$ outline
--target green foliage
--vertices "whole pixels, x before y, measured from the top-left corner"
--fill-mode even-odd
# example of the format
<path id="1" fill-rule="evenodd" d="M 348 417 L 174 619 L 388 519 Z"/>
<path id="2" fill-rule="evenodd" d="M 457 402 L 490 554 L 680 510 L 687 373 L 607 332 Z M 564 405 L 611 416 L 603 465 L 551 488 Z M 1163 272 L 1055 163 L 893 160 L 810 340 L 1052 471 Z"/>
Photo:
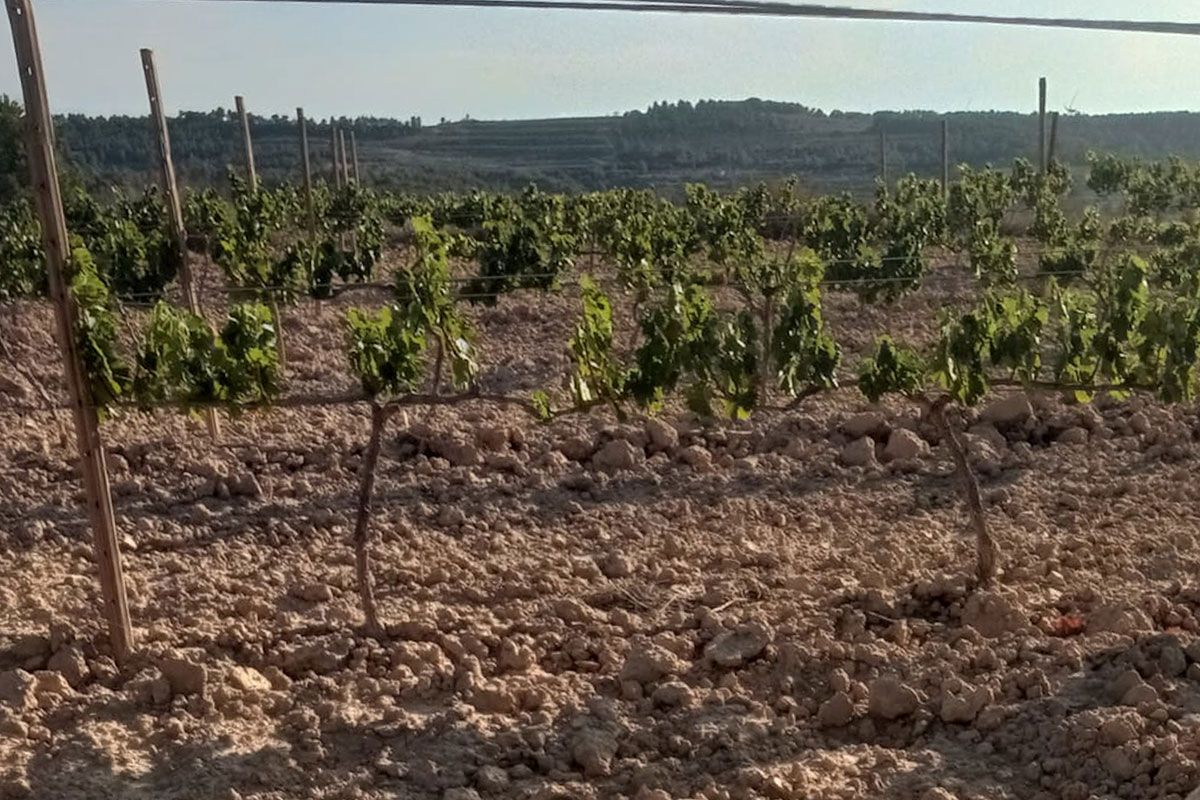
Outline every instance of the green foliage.
<path id="1" fill-rule="evenodd" d="M 0 302 L 28 297 L 43 296 L 47 290 L 47 276 L 41 229 L 31 206 L 27 201 L 18 200 L 0 206 L 0 291 Z"/>
<path id="2" fill-rule="evenodd" d="M 1057 160 L 1052 160 L 1048 166 L 1047 171 L 1044 175 L 1026 159 L 1018 158 L 1014 163 L 1011 175 L 1012 188 L 1018 197 L 1022 198 L 1027 208 L 1035 208 L 1040 200 L 1045 195 L 1060 197 L 1070 192 L 1072 185 L 1072 181 L 1069 169 Z"/>
<path id="3" fill-rule="evenodd" d="M 758 241 L 758 237 L 741 224 L 736 207 L 711 191 L 691 190 L 687 208 L 681 208 L 657 198 L 647 192 L 615 192 L 612 204 L 600 207 L 593 230 L 599 247 L 606 252 L 616 267 L 618 278 L 624 288 L 635 290 L 643 296 L 656 287 L 689 281 L 690 277 L 690 258 L 704 246 L 708 247 L 715 263 L 725 265 Z M 702 239 L 700 230 L 707 231 Z"/>
<path id="4" fill-rule="evenodd" d="M 1109 222 L 1107 237 L 1108 242 L 1114 245 L 1153 245 L 1160 242 L 1165 229 L 1157 220 L 1150 216 L 1142 215 L 1126 214 Z"/>
<path id="5" fill-rule="evenodd" d="M 815 257 L 807 258 L 810 268 L 799 272 L 799 279 L 790 282 L 779 315 L 779 319 L 772 333 L 770 358 L 782 389 L 791 396 L 818 389 L 829 389 L 837 387 L 836 372 L 841 360 L 840 348 L 829 333 L 823 319 L 820 281 L 824 272 Z"/>
<path id="6" fill-rule="evenodd" d="M 1092 345 L 1096 353 L 1098 376 L 1118 383 L 1126 381 L 1132 373 L 1134 349 L 1138 346 L 1139 327 L 1149 301 L 1148 264 L 1136 256 L 1126 255 L 1093 278 L 1091 289 L 1096 295 L 1097 329 Z"/>
<path id="7" fill-rule="evenodd" d="M 504 214 L 485 220 L 478 253 L 479 265 L 478 278 L 466 286 L 465 294 L 473 300 L 489 305 L 494 304 L 500 294 L 516 289 L 548 289 L 556 284 L 559 274 L 571 266 L 578 248 L 577 231 L 569 218 L 567 205 L 561 196 L 547 195 L 532 189 L 526 191 L 518 202 L 507 208 Z"/>
<path id="8" fill-rule="evenodd" d="M 1134 169 L 1134 165 L 1122 158 L 1113 154 L 1100 154 L 1093 151 L 1086 154 L 1090 170 L 1087 184 L 1090 189 L 1100 195 L 1105 196 L 1124 191 L 1128 184 L 1129 178 Z"/>
<path id="9" fill-rule="evenodd" d="M 818 288 L 825 274 L 825 265 L 817 254 L 808 248 L 799 248 L 794 246 L 784 253 L 772 253 L 761 247 L 733 265 L 732 274 L 743 294 L 754 299 L 776 299 L 790 291 L 793 287 Z"/>
<path id="10" fill-rule="evenodd" d="M 755 201 L 759 196 L 743 194 L 733 197 L 726 197 L 702 185 L 687 185 L 686 190 L 686 209 L 695 226 L 690 230 L 678 221 L 672 221 L 674 227 L 681 230 L 671 264 L 677 271 L 696 248 L 697 241 L 707 249 L 709 259 L 718 266 L 729 268 L 738 264 L 754 261 L 762 257 L 764 246 L 757 230 L 766 212 L 757 208 Z"/>
<path id="11" fill-rule="evenodd" d="M 991 332 L 991 340 L 989 344 L 989 358 L 992 367 L 1005 371 L 1013 378 L 1029 383 L 1037 378 L 1042 364 L 1041 343 L 1044 330 L 1049 320 L 1049 310 L 1042 299 L 1028 292 L 1019 290 L 1002 294 L 990 293 L 984 296 L 981 305 L 989 321 Z"/>
<path id="12" fill-rule="evenodd" d="M 1200 225 L 1164 213 L 1200 200 L 1200 171 L 1178 161 L 1160 165 L 1097 159 L 1090 181 L 1094 189 L 1126 193 L 1130 211 L 1106 226 L 1093 208 L 1075 219 L 1062 208 L 1071 177 L 1058 163 L 1045 176 L 1019 161 L 1010 174 L 965 168 L 945 202 L 939 184 L 908 176 L 866 206 L 846 196 L 800 199 L 794 183 L 723 193 L 692 185 L 681 205 L 640 190 L 567 197 L 530 190 L 516 196 L 477 192 L 428 198 L 318 189 L 316 236 L 311 236 L 296 191 L 287 187 L 254 191 L 234 180 L 232 203 L 207 192 L 188 199 L 188 216 L 195 229 L 217 234 L 212 251 L 234 285 L 261 296 L 282 286 L 285 298 L 332 295 L 337 281 L 367 280 L 382 255 L 383 219 L 403 224 L 413 258 L 395 269 L 395 302 L 377 313 L 351 311 L 348 320 L 349 359 L 367 394 L 389 399 L 418 390 L 431 359 L 450 369 L 455 387 L 469 388 L 478 370 L 473 331 L 458 302 L 478 294 L 489 303 L 505 290 L 554 288 L 586 242 L 594 242 L 615 268 L 620 287 L 633 293 L 636 324 L 627 362 L 617 345 L 610 299 L 590 276 L 582 277 L 582 315 L 569 341 L 571 410 L 609 404 L 620 414 L 626 402 L 657 411 L 677 392 L 696 413 L 745 418 L 777 389 L 795 398 L 835 387 L 843 356 L 823 317 L 823 287 L 851 288 L 868 302 L 891 300 L 922 285 L 930 246 L 944 245 L 966 254 L 983 291 L 973 308 L 944 319 L 935 345 L 919 353 L 885 336 L 857 369 L 859 388 L 871 399 L 941 386 L 959 403 L 977 403 L 997 380 L 1072 388 L 1084 401 L 1096 390 L 1152 389 L 1172 403 L 1194 398 L 1200 337 Z M 77 334 L 97 406 L 115 402 L 243 405 L 267 402 L 277 394 L 276 326 L 265 306 L 236 305 L 215 335 L 203 319 L 159 304 L 141 335 L 133 333 L 136 371 L 122 354 L 109 292 L 159 294 L 176 272 L 161 201 L 152 193 L 107 204 L 75 192 L 67 205 L 82 244 L 71 286 L 81 312 Z M 38 293 L 44 273 L 36 224 L 26 205 L 0 207 L 0 254 L 8 265 L 0 298 Z M 1039 269 L 1068 279 L 1038 281 L 1036 292 L 1019 291 L 1018 257 L 1017 240 L 1005 235 L 1009 209 L 1019 201 L 1034 213 L 1030 232 L 1044 249 Z M 460 294 L 451 273 L 452 258 L 479 258 L 479 273 Z M 544 419 L 556 415 L 546 392 L 530 397 L 531 408 Z M 790 247 L 768 241 L 795 232 Z"/>
<path id="13" fill-rule="evenodd" d="M 1071 189 L 1071 178 L 1065 167 L 1053 161 L 1047 174 L 1041 175 L 1027 161 L 1018 160 L 1013 171 L 1014 190 L 1023 198 L 1026 206 L 1034 212 L 1034 223 L 1028 232 L 1044 246 L 1040 261 L 1040 272 L 1068 280 L 1085 273 L 1094 265 L 1098 257 L 1101 243 L 1101 227 L 1098 211 L 1089 208 L 1075 226 L 1070 224 L 1061 204 L 1061 197 Z"/>
<path id="14" fill-rule="evenodd" d="M 853 265 L 863 260 L 872 236 L 871 226 L 865 208 L 857 203 L 848 195 L 818 197 L 806 204 L 801 211 L 799 234 L 802 243 L 814 250 L 831 265 L 830 276 L 840 280 L 848 276 L 841 274 L 843 264 Z"/>
<path id="15" fill-rule="evenodd" d="M 365 392 L 372 398 L 400 396 L 414 391 L 424 374 L 426 338 L 418 322 L 396 306 L 388 306 L 375 313 L 351 308 L 347 317 L 349 338 L 348 355 L 352 372 L 358 377 Z"/>
<path id="16" fill-rule="evenodd" d="M 627 387 L 630 394 L 640 405 L 652 410 L 660 408 L 665 397 L 687 378 L 701 380 L 705 379 L 704 363 L 718 346 L 716 312 L 708 292 L 702 286 L 671 284 L 659 302 L 651 304 L 644 309 L 639 320 L 642 334 L 642 343 L 635 355 L 636 366 L 628 378 Z"/>
<path id="17" fill-rule="evenodd" d="M 270 309 L 260 304 L 239 304 L 232 307 L 218 336 L 202 317 L 161 302 L 155 306 L 148 326 L 138 345 L 133 396 L 139 404 L 177 403 L 184 407 L 222 404 L 232 406 L 271 402 L 279 393 L 276 330 Z"/>
<path id="18" fill-rule="evenodd" d="M 977 221 L 971 232 L 967 245 L 969 258 L 974 275 L 984 287 L 1010 286 L 1018 279 L 1017 256 L 1017 246 L 1014 241 L 1001 235 L 990 218 L 984 218 Z"/>
<path id="19" fill-rule="evenodd" d="M 410 220 L 414 233 L 415 263 L 396 271 L 397 305 L 405 309 L 405 314 L 433 341 L 439 343 L 443 356 L 449 359 L 454 385 L 464 388 L 473 380 L 478 370 L 473 343 L 474 334 L 468 321 L 458 310 L 450 278 L 448 254 L 452 239 L 449 235 L 435 229 L 428 217 L 415 217 Z"/>
<path id="20" fill-rule="evenodd" d="M 1084 295 L 1067 291 L 1059 290 L 1057 286 L 1051 286 L 1057 313 L 1057 322 L 1055 326 L 1057 354 L 1054 364 L 1054 375 L 1056 380 L 1070 384 L 1089 384 L 1094 380 L 1097 370 L 1097 360 L 1093 347 L 1097 327 L 1095 309 Z"/>
<path id="21" fill-rule="evenodd" d="M 205 320 L 160 301 L 153 310 L 150 321 L 136 355 L 137 370 L 135 381 L 135 394 L 143 404 L 215 398 L 218 381 L 212 356 L 214 338 L 211 330 Z"/>
<path id="22" fill-rule="evenodd" d="M 221 399 L 231 404 L 268 402 L 278 395 L 278 335 L 277 322 L 270 308 L 258 303 L 241 303 L 231 307 L 214 347 L 221 383 Z"/>
<path id="23" fill-rule="evenodd" d="M 321 255 L 323 272 L 337 275 L 344 281 L 366 282 L 372 278 L 375 268 L 382 256 L 384 232 L 378 201 L 372 192 L 356 183 L 351 183 L 332 194 L 324 219 L 324 237 Z M 344 241 L 350 246 L 341 246 Z"/>
<path id="24" fill-rule="evenodd" d="M 23 109 L 21 105 L 6 95 L 0 95 L 0 203 L 7 205 L 25 198 L 29 172 L 25 155 L 25 125 Z"/>
<path id="25" fill-rule="evenodd" d="M 189 236 L 189 247 L 199 253 L 210 254 L 211 244 L 222 236 L 226 228 L 231 224 L 232 206 L 228 203 L 212 188 L 207 188 L 198 192 L 188 193 L 183 206 L 184 224 Z"/>
<path id="26" fill-rule="evenodd" d="M 1200 200 L 1196 170 L 1174 157 L 1165 162 L 1146 163 L 1139 160 L 1123 160 L 1116 156 L 1088 153 L 1090 170 L 1088 186 L 1101 195 L 1122 194 L 1129 212 L 1135 215 L 1160 215 L 1174 207 L 1193 208 L 1200 206 Z"/>
<path id="27" fill-rule="evenodd" d="M 1191 402 L 1196 398 L 1197 362 L 1200 357 L 1200 299 L 1194 291 L 1188 295 L 1155 298 L 1142 320 L 1141 327 L 1139 383 L 1158 387 L 1159 396 L 1164 402 L 1177 403 Z"/>
<path id="28" fill-rule="evenodd" d="M 1149 215 L 1161 217 L 1173 210 L 1195 210 L 1200 208 L 1200 165 L 1188 163 L 1176 156 L 1170 156 L 1164 161 L 1145 162 L 1138 159 L 1123 160 L 1115 156 L 1089 153 L 1091 172 L 1088 185 L 1102 195 L 1122 194 L 1128 211 L 1132 215 Z"/>
<path id="29" fill-rule="evenodd" d="M 963 314 L 959 318 L 943 323 L 935 359 L 935 377 L 955 400 L 966 405 L 974 405 L 987 393 L 989 385 L 986 369 L 986 360 L 993 331 L 990 318 L 977 310 Z"/>
<path id="30" fill-rule="evenodd" d="M 970 238 L 981 226 L 990 231 L 999 231 L 1002 222 L 1015 201 L 1016 197 L 1011 178 L 1001 171 L 990 168 L 976 170 L 963 164 L 959 169 L 959 180 L 949 187 L 946 213 L 948 234 L 961 241 Z"/>
<path id="31" fill-rule="evenodd" d="M 128 392 L 132 379 L 131 368 L 120 352 L 116 315 L 110 293 L 87 249 L 78 245 L 72 250 L 69 290 L 74 302 L 76 344 L 91 403 L 102 415 L 106 408 L 119 400 Z"/>
<path id="32" fill-rule="evenodd" d="M 878 221 L 879 235 L 886 240 L 919 242 L 922 246 L 943 242 L 947 236 L 948 205 L 939 181 L 922 179 L 910 174 L 902 177 L 890 188 L 881 182 L 876 187 L 875 211 Z"/>
<path id="33" fill-rule="evenodd" d="M 913 396 L 922 390 L 925 377 L 925 367 L 919 354 L 894 342 L 891 337 L 883 336 L 876 341 L 875 353 L 860 365 L 858 387 L 865 397 L 873 403 L 890 394 Z"/>
<path id="34" fill-rule="evenodd" d="M 285 250 L 281 257 L 276 253 L 273 238 L 291 217 L 291 204 L 286 193 L 278 193 L 263 189 L 252 191 L 247 183 L 231 171 L 229 175 L 232 213 L 215 215 L 211 222 L 217 225 L 215 239 L 209 244 L 211 257 L 224 271 L 230 283 L 266 297 L 277 290 L 282 300 L 292 300 L 308 284 L 308 276 L 302 272 L 306 260 L 292 250 Z"/>
<path id="35" fill-rule="evenodd" d="M 987 293 L 975 308 L 957 317 L 944 320 L 932 363 L 934 379 L 957 401 L 965 405 L 975 405 L 987 392 L 990 384 L 989 375 L 990 370 L 1001 370 L 1018 380 L 1030 382 L 1037 378 L 1042 363 L 1041 342 L 1050 315 L 1044 299 L 1024 291 L 1010 291 L 1006 293 Z"/>
<path id="36" fill-rule="evenodd" d="M 698 413 L 711 415 L 711 403 L 701 402 L 709 392 L 699 393 L 699 387 L 711 387 L 711 394 L 720 399 L 726 416 L 736 420 L 747 419 L 759 401 L 760 389 L 758 382 L 760 351 L 755 320 L 751 313 L 742 310 L 735 318 L 722 320 L 717 329 L 717 349 L 711 356 L 704 374 L 706 381 L 699 382 L 688 396 L 689 406 Z"/>
<path id="37" fill-rule="evenodd" d="M 553 411 L 551 398 L 547 392 L 543 390 L 536 390 L 530 394 L 530 400 L 536 416 L 542 421 L 550 421 L 553 417 Z"/>
<path id="38" fill-rule="evenodd" d="M 172 243 L 165 207 L 154 190 L 149 190 L 139 199 L 132 201 L 121 199 L 106 208 L 93 197 L 79 189 L 66 195 L 64 206 L 70 232 L 79 237 L 94 261 L 99 275 L 115 294 L 141 300 L 158 298 L 179 272 L 181 254 Z"/>
<path id="39" fill-rule="evenodd" d="M 355 184 L 331 191 L 320 187 L 314 188 L 315 230 L 310 237 L 308 215 L 298 190 L 286 185 L 273 189 L 261 187 L 252 191 L 247 183 L 231 171 L 229 176 L 232 200 L 226 206 L 212 192 L 190 197 L 187 212 L 209 239 L 209 252 L 232 284 L 262 298 L 294 302 L 305 293 L 320 298 L 333 296 L 335 277 L 347 282 L 370 280 L 382 255 L 383 227 L 380 201 L 369 191 Z"/>
<path id="40" fill-rule="evenodd" d="M 891 301 L 919 287 L 926 268 L 924 251 L 927 246 L 942 240 L 946 233 L 946 207 L 938 183 L 909 176 L 898 181 L 895 195 L 882 185 L 878 187 L 873 224 L 865 209 L 846 197 L 816 199 L 806 207 L 801 239 L 829 262 L 827 273 L 832 285 L 853 290 L 868 302 Z"/>
<path id="41" fill-rule="evenodd" d="M 1075 226 L 1070 225 L 1056 195 L 1044 191 L 1038 197 L 1034 208 L 1035 220 L 1030 232 L 1044 247 L 1039 262 L 1041 272 L 1067 280 L 1085 274 L 1095 266 L 1098 260 L 1102 244 L 1101 224 L 1098 211 L 1093 208 L 1087 210 Z"/>
<path id="42" fill-rule="evenodd" d="M 600 287 L 590 276 L 585 275 L 580 278 L 582 309 L 581 317 L 569 342 L 569 349 L 574 365 L 574 371 L 568 383 L 575 406 L 588 406 L 605 402 L 616 407 L 624 397 L 627 373 L 614 352 L 614 334 L 611 302 Z"/>
<path id="43" fill-rule="evenodd" d="M 1187 230 L 1179 240 L 1160 235 L 1161 246 L 1149 254 L 1152 280 L 1155 285 L 1172 289 L 1186 289 L 1195 284 L 1200 275 L 1200 233 Z"/>

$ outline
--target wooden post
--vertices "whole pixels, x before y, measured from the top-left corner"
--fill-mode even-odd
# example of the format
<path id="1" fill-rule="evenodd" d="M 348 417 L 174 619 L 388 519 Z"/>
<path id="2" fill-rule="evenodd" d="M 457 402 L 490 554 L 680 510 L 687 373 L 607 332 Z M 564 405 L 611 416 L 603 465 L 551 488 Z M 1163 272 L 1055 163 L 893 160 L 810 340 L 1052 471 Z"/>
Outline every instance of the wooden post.
<path id="1" fill-rule="evenodd" d="M 888 184 L 887 137 L 886 132 L 881 129 L 879 139 L 879 169 L 880 177 L 885 188 Z"/>
<path id="2" fill-rule="evenodd" d="M 1058 135 L 1059 115 L 1058 111 L 1051 114 L 1050 131 L 1047 158 L 1048 166 L 1054 162 L 1056 154 L 1057 141 Z"/>
<path id="3" fill-rule="evenodd" d="M 330 122 L 331 130 L 331 155 L 333 166 L 333 175 L 335 188 L 342 189 L 342 181 L 341 164 L 338 149 L 338 129 L 331 116 Z"/>
<path id="4" fill-rule="evenodd" d="M 313 192 L 310 154 L 308 138 L 307 122 L 303 108 L 297 107 L 297 116 L 300 133 L 300 138 L 306 207 L 308 217 L 309 233 L 310 238 L 315 239 L 316 233 L 316 219 Z"/>
<path id="5" fill-rule="evenodd" d="M 949 138 L 949 127 L 948 120 L 943 119 L 941 123 L 941 149 L 942 171 L 942 188 L 944 197 L 948 197 L 949 193 L 951 168 L 950 167 Z"/>
<path id="6" fill-rule="evenodd" d="M 65 374 L 75 424 L 78 451 L 110 639 L 115 662 L 126 664 L 134 645 L 102 437 L 97 414 L 80 361 L 75 336 L 77 310 L 67 288 L 69 241 L 58 178 L 53 138 L 53 128 L 35 22 L 30 0 L 6 0 L 12 31 L 25 108 L 28 143 L 28 159 L 33 192 L 43 234 L 50 296 L 54 304 L 57 334 L 63 357 Z"/>
<path id="7" fill-rule="evenodd" d="M 1039 161 L 1042 174 L 1047 173 L 1046 113 L 1047 99 L 1047 80 L 1043 76 L 1039 81 Z"/>
<path id="8" fill-rule="evenodd" d="M 351 176 L 348 158 L 348 151 L 344 128 L 339 128 L 338 135 L 341 160 L 341 167 L 344 183 L 348 188 L 351 184 Z M 357 232 L 353 230 L 349 231 L 349 243 L 352 251 L 356 257 L 358 253 L 357 240 Z M 357 179 L 353 182 L 357 187 Z"/>
<path id="9" fill-rule="evenodd" d="M 247 170 L 247 176 L 251 192 L 257 192 L 258 186 L 258 179 L 256 171 L 255 160 L 249 118 L 246 111 L 244 97 L 239 95 L 234 97 L 236 108 L 241 122 Z"/>
<path id="10" fill-rule="evenodd" d="M 345 131 L 342 127 L 338 129 L 338 142 L 341 161 L 341 172 L 344 184 L 348 186 L 351 182 L 351 178 L 349 169 Z"/>
<path id="11" fill-rule="evenodd" d="M 356 184 L 360 184 L 360 167 L 356 133 L 352 127 L 350 134 L 350 141 L 352 160 L 351 158 L 353 179 Z"/>
<path id="12" fill-rule="evenodd" d="M 143 48 L 141 54 L 150 108 L 150 116 L 155 128 L 159 157 L 162 186 L 166 203 L 171 233 L 179 264 L 179 280 L 188 309 L 194 314 L 201 315 L 200 305 L 195 290 L 187 246 L 187 236 L 182 213 L 182 204 L 178 189 L 173 162 L 169 133 L 161 99 L 161 91 L 152 50 Z M 220 437 L 220 426 L 215 409 L 209 408 L 204 411 L 209 434 L 215 439 Z"/>

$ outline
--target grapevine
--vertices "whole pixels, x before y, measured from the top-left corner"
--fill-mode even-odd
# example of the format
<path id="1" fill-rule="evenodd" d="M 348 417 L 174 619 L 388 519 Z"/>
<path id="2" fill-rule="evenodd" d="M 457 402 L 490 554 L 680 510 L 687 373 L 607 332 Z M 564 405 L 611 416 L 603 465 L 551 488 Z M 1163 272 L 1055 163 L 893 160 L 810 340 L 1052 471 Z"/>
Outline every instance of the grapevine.
<path id="1" fill-rule="evenodd" d="M 1165 216 L 1196 201 L 1196 170 L 1177 161 L 1159 165 L 1095 158 L 1089 184 L 1097 191 L 1126 194 L 1127 212 L 1107 223 L 1091 208 L 1073 220 L 1063 206 L 1071 175 L 1056 162 L 1044 176 L 1019 160 L 1010 173 L 964 168 L 946 196 L 935 182 L 905 176 L 865 206 L 846 196 L 802 199 L 792 185 L 724 194 L 694 185 L 679 205 L 645 192 L 616 191 L 571 198 L 530 189 L 517 196 L 478 193 L 421 198 L 318 187 L 316 230 L 310 229 L 293 188 L 251 190 L 233 179 L 231 201 L 209 192 L 188 198 L 188 218 L 237 293 L 251 301 L 232 305 L 214 332 L 204 318 L 158 302 L 139 331 L 119 329 L 117 297 L 128 294 L 160 298 L 179 268 L 169 256 L 163 207 L 154 193 L 105 205 L 81 193 L 68 204 L 76 237 L 70 286 L 76 312 L 76 335 L 92 401 L 98 409 L 225 406 L 233 410 L 269 404 L 280 398 L 279 319 L 272 302 L 333 294 L 336 280 L 370 282 L 382 257 L 387 225 L 402 226 L 412 256 L 394 266 L 391 301 L 381 308 L 348 310 L 346 359 L 373 411 L 355 538 L 368 629 L 381 630 L 371 588 L 368 530 L 372 488 L 384 424 L 401 406 L 477 399 L 478 345 L 461 300 L 496 302 L 504 291 L 561 291 L 585 244 L 593 243 L 608 263 L 579 278 L 580 316 L 566 346 L 571 362 L 562 404 L 545 388 L 525 398 L 492 396 L 544 418 L 605 406 L 623 420 L 634 410 L 657 414 L 676 399 L 699 415 L 744 419 L 782 395 L 793 404 L 838 387 L 847 373 L 857 375 L 856 389 L 872 403 L 892 395 L 918 402 L 939 429 L 961 475 L 977 540 L 979 581 L 995 579 L 999 560 L 953 420 L 955 407 L 977 405 L 998 386 L 1073 392 L 1083 402 L 1102 392 L 1154 391 L 1167 403 L 1194 399 L 1200 343 L 1200 281 L 1194 267 L 1200 232 L 1190 220 Z M 972 308 L 944 314 L 935 342 L 919 348 L 884 335 L 869 356 L 850 364 L 823 317 L 824 292 L 852 289 L 866 302 L 889 301 L 922 286 L 931 247 L 966 253 L 980 289 Z M 1 216 L 4 249 L 14 265 L 4 297 L 43 292 L 37 232 L 27 205 L 13 204 Z M 1021 205 L 1033 214 L 1028 233 L 1041 245 L 1039 275 L 1021 273 L 1011 212 Z M 612 290 L 632 294 L 632 339 L 620 342 L 603 269 L 611 267 Z M 462 257 L 477 262 L 461 292 L 453 271 Z M 457 394 L 443 395 L 443 371 Z"/>

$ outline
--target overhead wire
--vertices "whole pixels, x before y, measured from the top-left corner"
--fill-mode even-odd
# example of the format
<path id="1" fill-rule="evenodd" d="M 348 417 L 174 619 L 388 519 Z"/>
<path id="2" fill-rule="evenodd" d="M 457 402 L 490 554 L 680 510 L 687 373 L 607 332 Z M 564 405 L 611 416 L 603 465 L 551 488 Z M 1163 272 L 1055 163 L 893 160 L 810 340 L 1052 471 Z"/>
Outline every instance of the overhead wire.
<path id="1" fill-rule="evenodd" d="M 972 24 L 1200 36 L 1200 23 L 1159 20 L 1138 20 L 1103 18 L 1045 17 L 872 9 L 809 3 L 757 2 L 753 0 L 170 0 L 176 2 L 303 3 L 310 4 L 496 8 L 696 14 L 783 17 L 844 20 Z"/>

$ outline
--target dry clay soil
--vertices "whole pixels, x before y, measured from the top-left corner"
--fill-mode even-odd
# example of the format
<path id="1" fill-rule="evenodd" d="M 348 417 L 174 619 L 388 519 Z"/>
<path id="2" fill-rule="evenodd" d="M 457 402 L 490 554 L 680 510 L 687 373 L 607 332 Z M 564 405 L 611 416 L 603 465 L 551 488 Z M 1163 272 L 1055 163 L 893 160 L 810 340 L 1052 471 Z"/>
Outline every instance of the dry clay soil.
<path id="1" fill-rule="evenodd" d="M 702 423 L 681 412 L 619 424 L 601 412 L 540 426 L 513 410 L 480 403 L 411 411 L 387 430 L 374 521 L 378 592 L 389 635 L 378 640 L 361 635 L 350 535 L 368 415 L 362 406 L 276 411 L 225 420 L 221 441 L 212 443 L 200 421 L 170 414 L 125 415 L 104 424 L 138 655 L 120 671 L 110 658 L 68 416 L 36 409 L 61 395 L 61 373 L 44 305 L 4 307 L 0 332 L 19 368 L 4 364 L 0 402 L 0 798 L 446 798 L 895 798 L 899 800 L 990 798 L 1186 798 L 1200 782 L 1200 682 L 1197 415 L 1140 398 L 1080 407 L 1049 397 L 1003 396 L 959 419 L 981 482 L 989 521 L 1004 551 L 1000 579 L 986 591 L 972 585 L 973 549 L 948 451 L 912 406 L 869 407 L 850 389 L 742 424 Z M 516 393 L 561 380 L 576 303 L 571 294 L 511 297 L 474 315 L 483 336 L 485 389 Z M 341 301 L 288 311 L 289 383 L 293 391 L 334 393 L 354 388 L 342 362 Z M 964 299 L 950 285 L 880 310 L 837 296 L 827 309 L 848 352 L 861 351 L 881 329 L 920 339 L 940 308 Z"/>

